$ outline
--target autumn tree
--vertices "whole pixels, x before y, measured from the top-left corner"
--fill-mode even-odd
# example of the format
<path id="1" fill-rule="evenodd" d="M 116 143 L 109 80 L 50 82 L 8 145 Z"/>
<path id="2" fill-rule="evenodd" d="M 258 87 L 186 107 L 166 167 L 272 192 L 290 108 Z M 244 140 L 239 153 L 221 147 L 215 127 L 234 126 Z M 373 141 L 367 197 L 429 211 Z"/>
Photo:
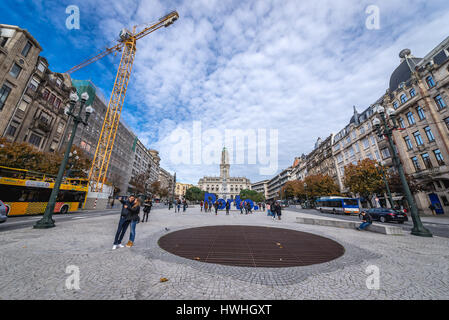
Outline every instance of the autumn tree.
<path id="1" fill-rule="evenodd" d="M 335 181 L 328 175 L 318 174 L 313 175 L 309 175 L 303 180 L 298 183 L 298 190 L 305 190 L 301 192 L 304 192 L 310 200 L 315 199 L 322 196 L 336 196 L 340 195 L 339 188 Z M 303 186 L 305 182 L 306 186 Z M 302 184 L 302 189 L 300 189 Z"/>
<path id="2" fill-rule="evenodd" d="M 43 152 L 38 150 L 29 144 L 24 142 L 11 142 L 3 138 L 0 138 L 0 165 L 10 167 L 40 172 L 52 175 L 57 175 L 61 163 L 63 159 L 63 154 L 57 153 Z M 73 146 L 71 151 L 72 153 L 76 150 L 79 160 L 74 161 L 72 157 L 67 165 L 66 170 L 70 170 L 73 174 L 72 176 L 83 178 L 87 178 L 91 163 L 82 150 L 76 146 Z"/>
<path id="3" fill-rule="evenodd" d="M 384 183 L 382 175 L 380 171 L 375 165 L 379 165 L 376 160 L 367 159 L 363 159 L 358 161 L 357 165 L 351 164 L 345 166 L 344 181 L 345 186 L 354 194 L 358 194 L 366 199 L 375 193 L 379 193 L 383 192 Z"/>
<path id="4" fill-rule="evenodd" d="M 404 193 L 401 180 L 399 175 L 397 172 L 393 172 L 388 174 L 388 181 L 391 192 L 396 193 Z M 405 175 L 406 179 L 409 186 L 410 190 L 413 194 L 418 192 L 425 191 L 431 191 L 431 188 L 430 188 L 423 184 L 417 181 L 413 176 L 406 174 Z"/>

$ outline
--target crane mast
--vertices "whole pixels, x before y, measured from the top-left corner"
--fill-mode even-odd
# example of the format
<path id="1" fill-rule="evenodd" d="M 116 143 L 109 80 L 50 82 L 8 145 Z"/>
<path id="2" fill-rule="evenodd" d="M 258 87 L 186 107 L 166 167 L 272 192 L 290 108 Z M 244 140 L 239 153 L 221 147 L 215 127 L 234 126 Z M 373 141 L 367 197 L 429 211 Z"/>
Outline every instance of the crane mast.
<path id="1" fill-rule="evenodd" d="M 136 32 L 136 26 L 131 33 L 124 28 L 120 34 L 120 40 L 118 44 L 105 50 L 97 55 L 70 69 L 67 73 L 72 73 L 114 52 L 122 50 L 121 60 L 118 68 L 114 85 L 108 106 L 91 168 L 89 174 L 89 179 L 91 182 L 91 191 L 96 192 L 101 192 L 106 179 L 110 160 L 120 120 L 121 114 L 132 69 L 136 52 L 136 41 L 163 27 L 167 27 L 175 22 L 180 17 L 176 11 L 172 11 L 150 26 L 137 33 Z"/>

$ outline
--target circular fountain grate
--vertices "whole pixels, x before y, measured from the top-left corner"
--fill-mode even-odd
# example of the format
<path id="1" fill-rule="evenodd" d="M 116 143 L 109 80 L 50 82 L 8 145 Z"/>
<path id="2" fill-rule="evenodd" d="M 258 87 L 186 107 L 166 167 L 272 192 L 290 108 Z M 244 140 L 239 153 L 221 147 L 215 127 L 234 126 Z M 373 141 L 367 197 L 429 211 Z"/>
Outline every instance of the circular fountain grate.
<path id="1" fill-rule="evenodd" d="M 161 248 L 171 253 L 185 258 L 208 263 L 246 267 L 282 267 L 305 266 L 327 262 L 342 256 L 345 250 L 340 244 L 327 238 L 308 233 L 279 228 L 248 226 L 207 226 L 176 231 L 161 237 L 158 242 Z"/>

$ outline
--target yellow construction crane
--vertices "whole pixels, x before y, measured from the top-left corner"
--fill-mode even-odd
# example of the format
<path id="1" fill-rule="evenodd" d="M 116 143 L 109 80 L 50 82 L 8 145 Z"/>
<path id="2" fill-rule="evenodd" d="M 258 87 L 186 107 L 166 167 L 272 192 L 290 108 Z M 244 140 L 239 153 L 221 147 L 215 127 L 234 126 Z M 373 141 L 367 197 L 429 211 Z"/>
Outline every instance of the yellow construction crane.
<path id="1" fill-rule="evenodd" d="M 136 41 L 163 27 L 167 27 L 175 22 L 180 17 L 176 11 L 173 11 L 161 18 L 155 23 L 139 32 L 136 32 L 137 25 L 133 27 L 132 33 L 126 29 L 121 29 L 119 43 L 116 45 L 103 51 L 94 57 L 87 60 L 69 70 L 67 73 L 72 73 L 114 52 L 122 51 L 122 54 L 115 81 L 103 124 L 102 129 L 89 175 L 89 181 L 91 181 L 91 191 L 96 192 L 101 192 L 105 181 L 112 151 L 120 119 L 122 109 L 131 73 L 136 51 Z"/>

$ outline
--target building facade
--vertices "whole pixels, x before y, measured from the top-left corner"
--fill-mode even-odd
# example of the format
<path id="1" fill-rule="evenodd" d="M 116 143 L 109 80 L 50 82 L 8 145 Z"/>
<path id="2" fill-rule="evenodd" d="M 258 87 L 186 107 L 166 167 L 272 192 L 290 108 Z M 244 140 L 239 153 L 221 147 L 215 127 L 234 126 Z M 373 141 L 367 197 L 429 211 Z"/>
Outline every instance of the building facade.
<path id="1" fill-rule="evenodd" d="M 225 147 L 222 151 L 220 170 L 220 177 L 204 177 L 199 180 L 198 185 L 200 189 L 209 193 L 213 193 L 217 194 L 220 198 L 225 199 L 235 199 L 235 197 L 239 195 L 241 190 L 247 189 L 251 189 L 251 185 L 250 180 L 245 177 L 230 177 L 230 171 L 229 154 Z"/>
<path id="2" fill-rule="evenodd" d="M 269 198 L 268 197 L 268 184 L 269 180 L 261 180 L 263 181 L 256 182 L 251 185 L 251 190 L 261 193 L 265 196 L 265 199 Z"/>
<path id="3" fill-rule="evenodd" d="M 194 185 L 190 184 L 185 184 L 178 182 L 176 182 L 175 193 L 175 197 L 180 198 L 185 198 L 186 192 L 188 189 L 194 187 Z"/>
<path id="4" fill-rule="evenodd" d="M 407 48 L 400 52 L 401 63 L 391 75 L 389 88 L 384 97 L 383 106 L 386 108 L 390 107 L 394 109 L 400 130 L 394 130 L 394 138 L 405 173 L 412 175 L 421 184 L 425 186 L 426 191 L 415 193 L 414 196 L 420 213 L 432 214 L 429 208 L 430 204 L 434 205 L 438 214 L 449 213 L 449 167 L 447 163 L 449 156 L 449 112 L 447 106 L 449 102 L 449 36 L 423 58 L 415 58 Z"/>

